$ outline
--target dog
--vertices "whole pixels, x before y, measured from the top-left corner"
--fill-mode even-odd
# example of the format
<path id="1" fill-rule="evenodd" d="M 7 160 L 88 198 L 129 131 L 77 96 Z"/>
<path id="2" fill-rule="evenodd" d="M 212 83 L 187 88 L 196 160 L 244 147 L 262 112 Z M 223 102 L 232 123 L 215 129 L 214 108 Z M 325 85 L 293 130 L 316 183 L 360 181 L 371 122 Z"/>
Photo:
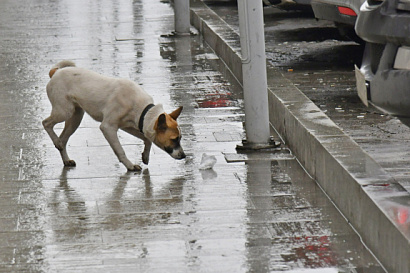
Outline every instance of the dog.
<path id="1" fill-rule="evenodd" d="M 151 146 L 155 144 L 175 159 L 182 159 L 186 157 L 183 149 L 180 144 L 181 138 L 181 131 L 176 121 L 182 110 L 182 105 L 170 114 L 166 114 L 161 104 L 154 105 L 153 98 L 136 83 L 131 80 L 104 76 L 89 70 L 77 67 L 73 61 L 64 60 L 56 64 L 49 72 L 50 80 L 46 88 L 47 94 L 52 106 L 51 115 L 42 122 L 44 128 L 55 146 L 60 152 L 64 165 L 70 167 L 76 166 L 75 161 L 70 159 L 67 153 L 66 146 L 70 136 L 77 130 L 86 111 L 96 121 L 101 122 L 100 129 L 119 160 L 129 171 L 141 171 L 141 167 L 132 163 L 127 157 L 119 141 L 117 133 L 120 129 L 144 141 L 144 149 L 142 153 L 142 162 L 148 165 Z M 57 136 L 53 129 L 56 123 L 66 122 L 61 135 Z"/>

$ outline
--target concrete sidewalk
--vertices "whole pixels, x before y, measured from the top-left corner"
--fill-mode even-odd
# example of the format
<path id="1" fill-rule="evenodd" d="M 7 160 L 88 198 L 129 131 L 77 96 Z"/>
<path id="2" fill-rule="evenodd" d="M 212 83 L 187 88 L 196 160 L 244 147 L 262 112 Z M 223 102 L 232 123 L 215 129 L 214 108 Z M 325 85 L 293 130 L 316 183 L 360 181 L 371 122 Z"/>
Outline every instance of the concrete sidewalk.
<path id="1" fill-rule="evenodd" d="M 409 228 L 410 222 L 399 218 L 400 213 L 407 215 L 409 210 L 410 196 L 408 190 L 408 172 L 403 167 L 407 161 L 400 158 L 395 159 L 390 155 L 388 161 L 381 157 L 383 153 L 371 152 L 378 149 L 384 149 L 385 155 L 390 142 L 385 144 L 379 141 L 372 141 L 367 134 L 365 139 L 359 137 L 363 130 L 357 131 L 357 126 L 344 126 L 348 131 L 360 138 L 360 146 L 303 93 L 299 90 L 298 85 L 303 89 L 304 79 L 288 78 L 276 67 L 268 64 L 268 90 L 270 102 L 271 123 L 286 142 L 309 174 L 316 180 L 361 236 L 363 240 L 382 262 L 389 272 L 410 272 L 410 263 L 408 259 L 410 252 L 410 237 Z M 191 21 L 201 32 L 204 38 L 223 60 L 238 80 L 242 82 L 240 51 L 237 16 L 229 17 L 230 24 L 228 24 L 199 0 L 192 0 L 191 5 Z M 403 147 L 400 151 L 401 155 L 408 149 L 407 138 L 403 138 L 401 144 L 397 143 L 401 140 L 396 138 L 391 153 L 398 147 Z M 339 113 L 335 118 L 344 125 L 349 122 Z M 374 160 L 362 147 L 366 147 L 378 160 Z M 389 172 L 382 168 L 380 164 L 386 165 Z"/>
<path id="2" fill-rule="evenodd" d="M 312 179 L 306 174 L 287 147 L 280 153 L 237 155 L 234 147 L 243 139 L 243 102 L 240 87 L 228 81 L 220 60 L 198 34 L 187 37 L 173 37 L 173 11 L 170 2 L 157 0 L 113 1 L 0 1 L 0 162 L 0 272 L 268 272 L 305 270 L 309 272 L 384 272 L 372 254 L 361 244 L 360 239 Z M 45 91 L 49 69 L 61 59 L 71 59 L 79 65 L 107 75 L 129 78 L 141 84 L 168 112 L 183 104 L 184 110 L 179 120 L 183 134 L 182 144 L 187 154 L 187 160 L 177 162 L 157 148 L 153 148 L 149 166 L 144 166 L 142 173 L 128 173 L 118 161 L 99 129 L 99 124 L 87 117 L 69 141 L 68 153 L 78 163 L 76 168 L 64 168 L 58 152 L 41 126 L 41 121 L 48 116 L 51 108 Z M 141 163 L 142 142 L 120 132 L 120 139 L 133 162 Z M 198 167 L 203 153 L 215 155 L 218 161 L 213 169 L 200 171 Z M 234 160 L 239 158 L 241 162 L 226 163 L 225 156 Z"/>

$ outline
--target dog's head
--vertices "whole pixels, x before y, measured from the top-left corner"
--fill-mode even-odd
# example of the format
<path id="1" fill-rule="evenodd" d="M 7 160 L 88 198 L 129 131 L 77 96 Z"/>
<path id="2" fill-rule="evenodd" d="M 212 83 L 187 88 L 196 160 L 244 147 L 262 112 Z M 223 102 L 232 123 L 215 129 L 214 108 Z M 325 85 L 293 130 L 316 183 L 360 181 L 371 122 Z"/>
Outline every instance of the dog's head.
<path id="1" fill-rule="evenodd" d="M 167 152 L 170 156 L 176 159 L 182 159 L 186 157 L 186 156 L 180 144 L 181 136 L 181 131 L 176 120 L 180 114 L 183 107 L 181 106 L 170 114 L 164 113 L 160 114 L 155 124 L 154 128 L 156 132 L 154 143 L 163 150 Z"/>

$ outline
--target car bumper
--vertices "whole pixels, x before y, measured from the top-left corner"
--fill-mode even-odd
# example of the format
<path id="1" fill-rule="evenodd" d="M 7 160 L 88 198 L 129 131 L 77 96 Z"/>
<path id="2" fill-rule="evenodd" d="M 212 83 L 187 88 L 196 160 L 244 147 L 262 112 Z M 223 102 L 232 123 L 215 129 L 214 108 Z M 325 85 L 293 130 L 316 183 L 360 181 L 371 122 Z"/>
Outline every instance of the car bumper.
<path id="1" fill-rule="evenodd" d="M 288 9 L 299 9 L 299 8 L 303 10 L 307 9 L 310 10 L 310 8 L 311 0 L 263 0 L 263 2 L 267 5 L 271 5 L 279 8 Z"/>
<path id="2" fill-rule="evenodd" d="M 298 5 L 303 5 L 310 6 L 311 4 L 311 0 L 294 0 L 294 2 Z"/>
<path id="3" fill-rule="evenodd" d="M 362 1 L 339 1 L 329 0 L 325 1 L 321 0 L 312 0 L 311 5 L 316 18 L 319 19 L 327 20 L 342 24 L 354 26 L 357 16 L 347 15 L 340 12 L 339 7 L 348 8 L 352 10 L 358 15 Z"/>
<path id="4" fill-rule="evenodd" d="M 366 1 L 362 6 L 355 27 L 356 33 L 364 40 L 368 42 L 381 44 L 392 43 L 400 45 L 410 45 L 410 29 L 409 25 L 410 19 L 410 12 L 398 11 L 394 5 L 395 1 L 390 1 L 386 0 L 379 5 L 370 5 Z"/>
<path id="5" fill-rule="evenodd" d="M 367 45 L 365 51 L 362 64 L 360 71 L 356 71 L 356 77 L 357 89 L 360 97 L 364 103 L 370 102 L 375 106 L 390 114 L 401 117 L 410 117 L 410 11 L 398 11 L 395 5 L 396 1 L 386 0 L 378 5 L 369 5 L 367 1 L 362 5 L 355 28 L 358 35 L 369 44 L 374 44 L 385 45 L 378 64 L 372 68 L 373 59 L 366 55 Z"/>
<path id="6" fill-rule="evenodd" d="M 362 72 L 358 76 L 358 70 L 356 70 L 356 77 L 357 89 L 359 93 L 359 96 L 366 105 L 370 103 L 381 110 L 389 114 L 400 117 L 410 117 L 410 71 L 406 70 L 387 70 L 376 74 L 371 81 L 367 82 L 363 81 L 364 76 Z"/>

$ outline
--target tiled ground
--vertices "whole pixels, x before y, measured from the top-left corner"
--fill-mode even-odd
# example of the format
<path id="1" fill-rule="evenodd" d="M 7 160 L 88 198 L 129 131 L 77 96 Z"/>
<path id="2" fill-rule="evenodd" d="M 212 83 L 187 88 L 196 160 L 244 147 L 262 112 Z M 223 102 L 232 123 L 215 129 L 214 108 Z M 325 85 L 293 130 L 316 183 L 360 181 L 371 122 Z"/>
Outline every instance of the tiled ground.
<path id="1" fill-rule="evenodd" d="M 380 267 L 322 192 L 291 156 L 280 160 L 251 160 L 247 163 L 226 163 L 223 153 L 236 153 L 235 148 L 244 136 L 242 124 L 243 116 L 240 89 L 226 81 L 218 70 L 219 60 L 197 36 L 176 38 L 168 35 L 172 31 L 173 11 L 168 1 L 151 0 L 82 2 L 78 1 L 53 2 L 39 1 L 1 1 L 0 7 L 0 163 L 0 271 L 56 272 L 266 272 L 308 270 L 316 272 L 381 272 Z M 138 82 L 170 111 L 181 104 L 185 108 L 179 120 L 183 133 L 182 143 L 188 156 L 185 161 L 175 161 L 157 148 L 153 149 L 149 166 L 145 166 L 141 174 L 128 173 L 115 157 L 98 128 L 98 124 L 87 117 L 69 143 L 69 154 L 77 163 L 77 167 L 69 169 L 63 167 L 59 154 L 42 128 L 41 121 L 49 114 L 50 108 L 44 88 L 48 80 L 48 69 L 60 59 L 72 59 L 79 65 L 104 74 L 130 78 Z M 119 137 L 131 159 L 140 163 L 141 142 L 121 132 Z M 218 161 L 213 170 L 199 171 L 198 166 L 204 152 L 215 155 Z"/>

